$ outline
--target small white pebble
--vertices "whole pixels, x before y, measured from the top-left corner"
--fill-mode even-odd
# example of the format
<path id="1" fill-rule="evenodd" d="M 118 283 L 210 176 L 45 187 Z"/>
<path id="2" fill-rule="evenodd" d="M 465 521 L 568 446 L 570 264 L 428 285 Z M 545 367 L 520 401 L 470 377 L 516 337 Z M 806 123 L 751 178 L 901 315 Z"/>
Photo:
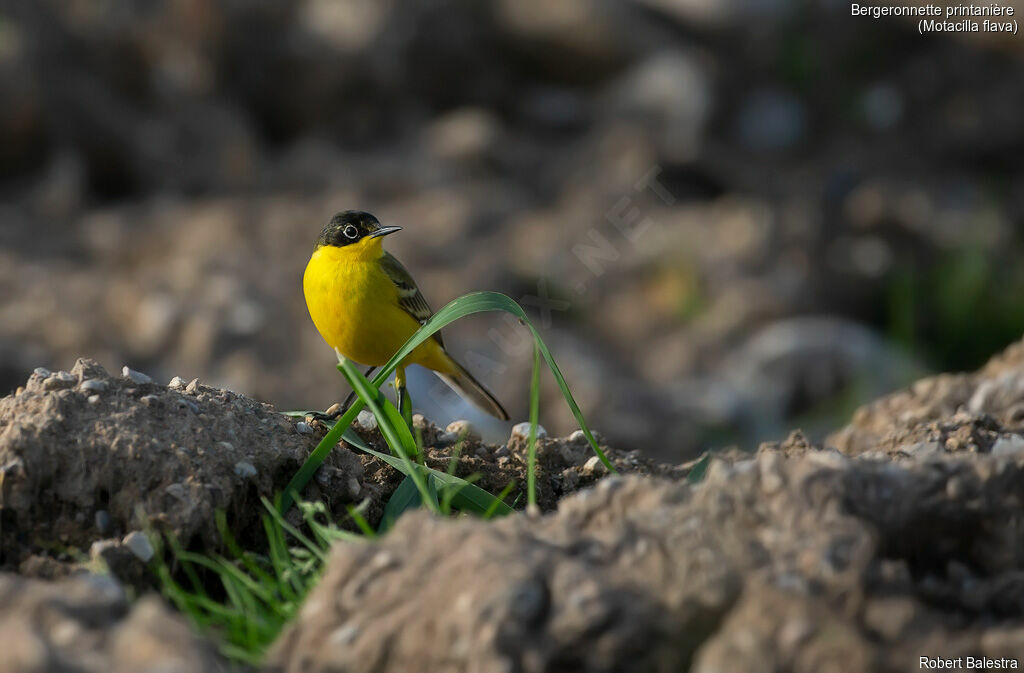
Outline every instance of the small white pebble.
<path id="1" fill-rule="evenodd" d="M 34 369 L 33 374 L 41 378 L 48 378 L 51 374 L 50 370 L 43 367 L 38 367 Z"/>
<path id="2" fill-rule="evenodd" d="M 126 364 L 122 369 L 122 376 L 130 380 L 134 383 L 140 385 L 154 382 L 152 378 L 145 374 L 131 369 Z"/>
<path id="3" fill-rule="evenodd" d="M 140 402 L 146 406 L 151 407 L 156 406 L 159 402 L 159 397 L 156 395 L 149 394 L 151 395 L 146 395 L 140 398 Z"/>
<path id="4" fill-rule="evenodd" d="M 233 451 L 235 446 L 229 442 L 225 441 L 217 442 L 217 446 L 221 449 L 227 451 Z"/>
<path id="5" fill-rule="evenodd" d="M 456 420 L 451 423 L 445 428 L 446 432 L 453 434 L 461 440 L 472 441 L 479 441 L 481 437 L 479 433 L 473 425 L 468 420 Z"/>
<path id="6" fill-rule="evenodd" d="M 528 440 L 530 432 L 530 422 L 521 422 L 512 427 L 511 434 L 511 439 L 517 439 Z M 543 438 L 548 436 L 546 431 L 539 423 L 537 426 L 537 438 Z"/>
<path id="7" fill-rule="evenodd" d="M 234 473 L 240 478 L 245 479 L 253 477 L 257 475 L 257 469 L 251 463 L 244 461 L 237 462 L 234 467 Z"/>
<path id="8" fill-rule="evenodd" d="M 597 455 L 593 455 L 585 463 L 583 467 L 583 471 L 595 474 L 602 474 L 607 472 L 607 468 Z"/>
<path id="9" fill-rule="evenodd" d="M 185 388 L 185 392 L 188 394 L 193 394 L 197 391 L 199 384 L 199 378 L 195 378 L 189 382 Z"/>
<path id="10" fill-rule="evenodd" d="M 95 559 L 102 558 L 102 554 L 108 550 L 118 548 L 120 545 L 119 541 L 115 539 L 96 540 L 90 545 L 89 554 L 90 558 Z"/>
<path id="11" fill-rule="evenodd" d="M 168 384 L 168 387 L 176 390 L 180 390 L 184 388 L 186 384 L 184 380 L 177 376 L 174 376 Z"/>
<path id="12" fill-rule="evenodd" d="M 77 381 L 77 377 L 68 372 L 60 371 L 53 375 L 59 382 L 66 384 L 72 384 Z"/>
<path id="13" fill-rule="evenodd" d="M 304 421 L 300 421 L 295 424 L 295 428 L 298 433 L 305 435 L 309 435 L 313 433 L 313 428 L 309 424 Z"/>
<path id="14" fill-rule="evenodd" d="M 96 394 L 95 394 L 93 395 L 92 395 L 87 398 L 87 402 L 90 404 L 98 404 L 100 401 L 100 396 Z"/>
<path id="15" fill-rule="evenodd" d="M 359 412 L 356 419 L 356 423 L 365 431 L 371 431 L 377 429 L 377 421 L 373 413 L 365 409 Z"/>
<path id="16" fill-rule="evenodd" d="M 151 543 L 146 535 L 140 531 L 133 531 L 123 538 L 122 543 L 138 558 L 145 563 L 150 561 L 153 557 L 155 552 Z"/>
<path id="17" fill-rule="evenodd" d="M 574 444 L 588 444 L 587 438 L 585 434 L 582 430 L 576 430 L 568 436 L 567 441 Z"/>
<path id="18" fill-rule="evenodd" d="M 107 384 L 105 381 L 94 379 L 89 379 L 82 382 L 79 387 L 83 392 L 87 391 L 94 392 L 104 392 L 107 388 Z"/>
<path id="19" fill-rule="evenodd" d="M 74 383 L 74 378 L 70 381 L 65 380 L 55 373 L 45 380 L 43 384 L 44 389 L 49 391 L 63 389 Z"/>

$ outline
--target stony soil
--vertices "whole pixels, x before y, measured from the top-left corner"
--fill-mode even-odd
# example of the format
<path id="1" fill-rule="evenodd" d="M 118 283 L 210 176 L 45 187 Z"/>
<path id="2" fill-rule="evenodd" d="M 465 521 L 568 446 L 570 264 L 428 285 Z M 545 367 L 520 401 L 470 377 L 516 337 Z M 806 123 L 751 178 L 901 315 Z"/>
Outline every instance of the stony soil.
<path id="1" fill-rule="evenodd" d="M 52 583 L 22 578 L 8 573 L 0 573 L 0 640 L 3 646 L 0 668 L 1 673 L 23 673 L 48 671 L 64 673 L 131 673 L 149 671 L 172 673 L 213 673 L 227 670 L 210 644 L 197 638 L 179 616 L 172 614 L 156 596 L 147 596 L 133 603 L 129 602 L 122 587 L 108 576 L 83 576 Z"/>
<path id="2" fill-rule="evenodd" d="M 796 432 L 749 455 L 734 451 L 714 458 L 703 482 L 695 486 L 683 479 L 690 467 L 657 466 L 630 454 L 609 450 L 622 476 L 603 476 L 579 436 L 540 441 L 540 495 L 546 513 L 487 522 L 409 514 L 379 544 L 336 544 L 324 578 L 273 650 L 267 668 L 276 671 L 771 671 L 900 672 L 915 669 L 919 655 L 1009 657 L 1024 655 L 1024 434 L 1018 411 L 1024 403 L 1024 347 L 1021 341 L 974 374 L 936 376 L 865 407 L 822 448 Z M 238 531 L 250 526 L 259 510 L 255 498 L 281 487 L 321 434 L 240 395 L 177 381 L 168 386 L 109 374 L 85 359 L 69 373 L 35 373 L 19 393 L 0 401 L 4 573 L 0 574 L 0 637 L 20 645 L 0 666 L 1 671 L 63 670 L 70 657 L 85 670 L 206 670 L 222 663 L 152 596 L 129 607 L 115 579 L 93 575 L 98 555 L 123 582 L 146 586 L 136 531 L 153 525 L 173 530 L 197 548 L 216 548 L 211 512 L 222 507 Z M 365 510 L 375 517 L 399 476 L 341 445 L 305 496 L 324 498 L 335 507 L 369 500 Z M 515 432 L 506 444 L 495 447 L 463 434 L 459 472 L 481 474 L 481 485 L 493 491 L 523 476 L 524 438 Z M 432 465 L 447 467 L 460 427 L 442 430 L 417 419 Z M 380 436 L 364 416 L 358 429 L 366 441 L 380 445 Z M 17 576 L 71 575 L 56 584 Z"/>
<path id="3" fill-rule="evenodd" d="M 0 501 L 4 523 L 0 539 L 0 563 L 7 568 L 20 567 L 31 575 L 56 572 L 53 561 L 72 562 L 96 543 L 95 552 L 116 562 L 120 540 L 153 524 L 174 532 L 186 546 L 216 547 L 219 537 L 214 524 L 214 511 L 223 508 L 242 534 L 259 521 L 259 495 L 271 496 L 297 469 L 316 441 L 312 435 L 299 433 L 296 422 L 249 398 L 193 382 L 174 381 L 170 387 L 137 377 L 112 376 L 93 361 L 80 360 L 69 373 L 37 370 L 17 394 L 0 400 Z M 375 494 L 375 488 L 363 484 L 361 462 L 347 450 L 335 451 L 317 484 L 330 491 L 333 500 L 354 503 Z"/>
<path id="4" fill-rule="evenodd" d="M 139 581 L 145 576 L 127 539 L 136 540 L 148 528 L 171 532 L 187 547 L 218 548 L 220 541 L 213 512 L 223 509 L 242 543 L 250 542 L 264 510 L 259 497 L 271 498 L 282 490 L 327 429 L 282 415 L 269 406 L 238 394 L 179 379 L 162 386 L 139 372 L 113 377 L 92 360 L 79 360 L 69 373 L 37 370 L 15 394 L 0 401 L 0 567 L 20 570 L 23 574 L 50 577 L 71 571 L 87 557 L 99 557 L 126 581 Z M 477 485 L 495 494 L 514 482 L 509 501 L 525 502 L 526 436 L 518 427 L 504 446 L 485 445 L 475 431 L 442 430 L 416 417 L 429 465 L 447 471 L 454 454 L 459 455 L 455 475 L 478 478 Z M 336 519 L 346 519 L 347 507 L 358 505 L 369 524 L 377 525 L 388 497 L 401 481 L 402 474 L 343 444 L 335 449 L 302 495 L 305 499 L 326 501 Z M 538 443 L 538 503 L 543 511 L 553 510 L 561 497 L 592 484 L 607 471 L 595 459 L 581 432 L 564 439 L 542 437 Z M 618 471 L 683 475 L 688 468 L 657 465 L 632 453 L 607 450 Z M 356 429 L 368 443 L 383 451 L 388 450 L 370 415 L 362 414 Z"/>
<path id="5" fill-rule="evenodd" d="M 295 624 L 278 643 L 271 661 L 284 671 L 681 671 L 915 671 L 919 656 L 1011 658 L 1024 656 L 1024 532 L 1021 493 L 1024 486 L 1024 433 L 1018 411 L 1024 401 L 1024 343 L 1015 345 L 976 374 L 935 377 L 859 410 L 852 424 L 834 434 L 835 448 L 814 447 L 798 432 L 783 442 L 764 444 L 755 455 L 716 459 L 700 486 L 653 478 L 607 478 L 592 489 L 563 500 L 554 515 L 536 519 L 516 517 L 492 523 L 435 520 L 420 513 L 407 518 L 378 546 L 337 544 L 326 575 Z"/>

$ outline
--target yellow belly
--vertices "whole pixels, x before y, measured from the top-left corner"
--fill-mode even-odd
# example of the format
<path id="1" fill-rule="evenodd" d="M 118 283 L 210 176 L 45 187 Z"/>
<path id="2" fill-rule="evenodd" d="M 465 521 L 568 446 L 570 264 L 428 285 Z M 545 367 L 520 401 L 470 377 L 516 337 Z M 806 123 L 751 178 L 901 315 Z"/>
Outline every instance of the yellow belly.
<path id="1" fill-rule="evenodd" d="M 306 303 L 315 326 L 325 341 L 348 359 L 370 366 L 384 365 L 421 325 L 398 304 L 398 290 L 378 265 L 379 243 L 376 255 L 357 244 L 343 248 L 324 246 L 314 252 L 305 270 L 303 284 Z M 421 344 L 402 364 L 420 364 L 434 370 L 448 371 L 448 358 L 437 342 L 431 339 Z"/>

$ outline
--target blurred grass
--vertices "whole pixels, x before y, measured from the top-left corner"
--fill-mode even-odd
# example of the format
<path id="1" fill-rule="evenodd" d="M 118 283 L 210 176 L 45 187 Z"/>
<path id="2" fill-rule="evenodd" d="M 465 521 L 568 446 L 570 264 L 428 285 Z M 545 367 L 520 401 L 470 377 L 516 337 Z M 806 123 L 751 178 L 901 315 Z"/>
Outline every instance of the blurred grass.
<path id="1" fill-rule="evenodd" d="M 932 367 L 941 371 L 967 370 L 977 368 L 1024 333 L 1024 266 L 1009 264 L 994 264 L 982 249 L 968 248 L 947 254 L 936 264 L 926 269 L 900 268 L 891 275 L 887 289 L 887 332 L 891 340 L 910 351 L 919 354 Z"/>
<path id="2" fill-rule="evenodd" d="M 216 638 L 224 655 L 235 662 L 258 665 L 283 626 L 295 617 L 304 599 L 319 579 L 331 544 L 336 540 L 361 541 L 373 538 L 373 532 L 357 510 L 350 513 L 362 532 L 358 534 L 343 530 L 332 522 L 326 520 L 326 509 L 322 503 L 298 503 L 309 534 L 303 533 L 287 522 L 274 504 L 262 497 L 265 513 L 262 518 L 267 552 L 261 553 L 243 550 L 232 535 L 223 512 L 217 512 L 217 526 L 228 555 L 198 553 L 185 550 L 173 535 L 151 538 L 161 540 L 152 565 L 165 597 L 187 617 L 196 630 Z M 165 544 L 172 560 L 165 560 Z"/>

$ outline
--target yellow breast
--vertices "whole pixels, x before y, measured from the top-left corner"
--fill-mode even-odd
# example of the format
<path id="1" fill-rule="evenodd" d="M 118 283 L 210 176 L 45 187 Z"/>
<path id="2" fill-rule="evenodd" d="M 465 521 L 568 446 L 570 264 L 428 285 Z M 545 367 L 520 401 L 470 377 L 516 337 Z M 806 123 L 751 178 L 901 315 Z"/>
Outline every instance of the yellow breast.
<path id="1" fill-rule="evenodd" d="M 308 310 L 317 329 L 327 343 L 347 358 L 365 365 L 382 366 L 419 327 L 419 323 L 399 306 L 397 289 L 378 264 L 382 251 L 379 239 L 367 239 L 348 247 L 322 246 L 313 253 L 305 269 L 303 287 Z M 406 359 L 407 363 L 425 363 L 436 358 L 438 349 L 430 339 Z"/>

